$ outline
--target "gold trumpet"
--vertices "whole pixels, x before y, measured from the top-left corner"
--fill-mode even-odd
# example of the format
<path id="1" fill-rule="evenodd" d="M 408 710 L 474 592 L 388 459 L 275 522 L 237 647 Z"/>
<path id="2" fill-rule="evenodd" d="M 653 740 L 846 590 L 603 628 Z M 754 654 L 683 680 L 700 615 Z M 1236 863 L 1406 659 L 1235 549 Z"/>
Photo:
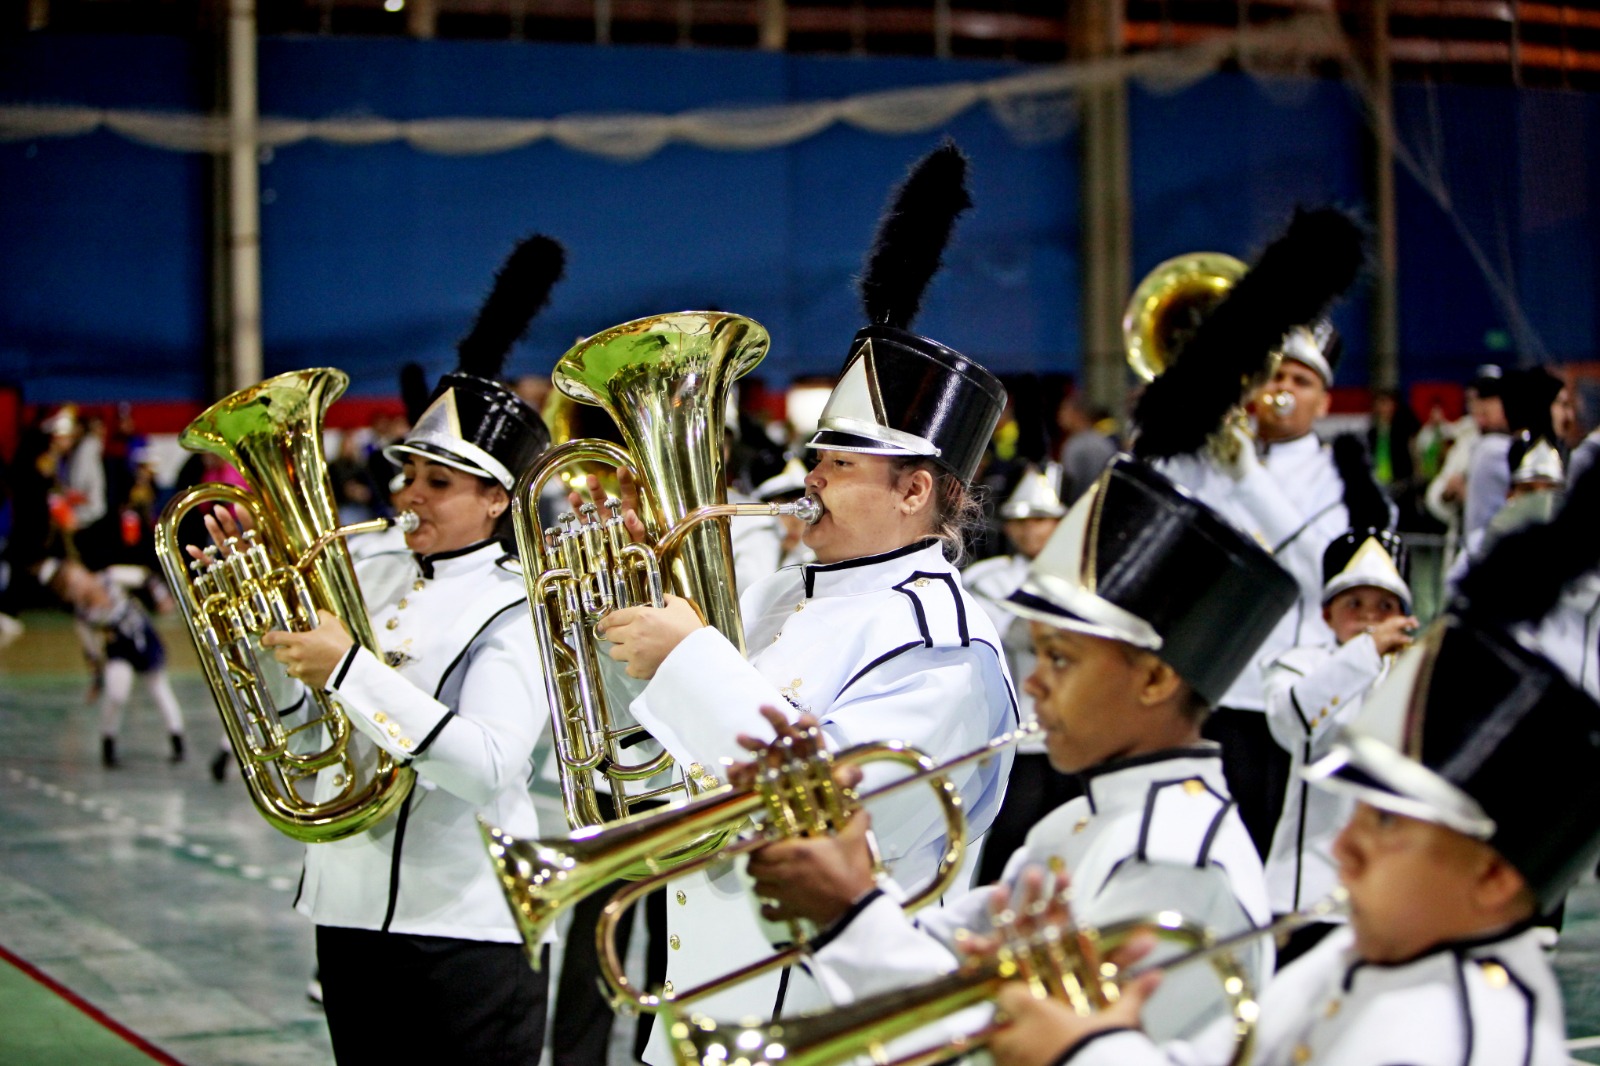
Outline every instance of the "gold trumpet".
<path id="1" fill-rule="evenodd" d="M 664 996 L 640 991 L 628 979 L 615 937 L 619 920 L 638 900 L 668 881 L 784 838 L 820 835 L 841 828 L 855 810 L 874 799 L 912 785 L 925 784 L 933 790 L 945 816 L 947 846 L 934 877 L 903 905 L 910 912 L 938 899 L 956 878 L 965 849 L 966 824 L 960 794 L 947 775 L 958 768 L 989 760 L 1012 746 L 1040 735 L 1037 726 L 1005 734 L 966 754 L 941 764 L 899 741 L 859 744 L 839 752 L 794 752 L 780 765 L 761 768 L 751 788 L 722 787 L 673 808 L 627 818 L 603 828 L 577 832 L 569 839 L 521 840 L 483 823 L 486 844 L 533 964 L 537 966 L 542 938 L 561 911 L 619 878 L 645 870 L 650 876 L 619 891 L 605 906 L 596 931 L 602 974 L 618 1006 L 646 1012 L 660 1011 L 665 1002 L 687 1003 L 796 961 L 805 950 L 804 932 L 796 929 L 793 946 L 705 984 Z M 837 768 L 863 766 L 875 762 L 892 762 L 911 769 L 911 774 L 861 794 L 836 786 L 833 774 Z M 687 843 L 713 836 L 726 840 L 720 848 L 679 864 L 661 857 L 681 853 Z"/>
<path id="2" fill-rule="evenodd" d="M 814 523 L 822 506 L 810 497 L 788 504 L 727 504 L 723 473 L 723 413 L 732 383 L 764 358 L 770 341 L 764 327 L 743 316 L 713 312 L 680 312 L 623 323 L 587 339 L 564 354 L 552 373 L 553 385 L 568 399 L 601 407 L 621 429 L 627 448 L 597 439 L 572 440 L 552 449 L 521 477 L 513 494 L 513 516 L 553 720 L 553 735 L 565 811 L 573 830 L 606 824 L 599 793 L 608 792 L 621 819 L 643 802 L 714 788 L 714 780 L 698 767 L 685 768 L 682 782 L 639 792 L 640 784 L 674 766 L 668 752 L 630 764 L 625 749 L 645 734 L 641 726 L 624 724 L 626 699 L 606 690 L 594 625 L 612 610 L 639 604 L 663 605 L 669 589 L 693 602 L 707 622 L 742 650 L 743 640 L 727 523 L 717 519 L 792 514 Z M 621 502 L 613 498 L 560 515 L 555 527 L 539 530 L 537 503 L 548 482 L 576 463 L 634 468 L 640 489 L 639 516 L 652 543 L 632 543 L 624 528 Z M 676 858 L 716 849 L 722 839 L 683 842 Z"/>
<path id="3" fill-rule="evenodd" d="M 1334 916 L 1345 908 L 1342 890 L 1304 911 L 1288 915 L 1268 925 L 1219 938 L 1175 912 L 1165 911 L 1093 929 L 1048 925 L 1025 936 L 1017 935 L 1014 920 L 998 919 L 1002 942 L 993 954 L 967 959 L 956 971 L 933 981 L 864 998 L 846 1006 L 765 1024 L 724 1024 L 702 1016 L 680 1017 L 675 1003 L 667 1016 L 676 1066 L 837 1066 L 864 1055 L 880 1066 L 934 1066 L 980 1050 L 1008 1022 L 999 1016 L 972 1032 L 960 1034 L 935 1046 L 890 1058 L 887 1044 L 968 1008 L 992 1002 L 1004 984 L 1023 980 L 1036 998 L 1058 998 L 1083 1017 L 1116 1003 L 1122 986 L 1155 969 L 1169 971 L 1203 962 L 1211 963 L 1233 1022 L 1233 1066 L 1250 1061 L 1259 1009 L 1253 989 L 1234 952 L 1254 941 Z M 1123 972 L 1105 957 L 1139 932 L 1185 948 L 1184 954 Z"/>
<path id="4" fill-rule="evenodd" d="M 269 629 L 305 630 L 317 627 L 320 608 L 338 615 L 361 646 L 378 649 L 344 538 L 397 525 L 414 527 L 414 515 L 336 527 L 334 498 L 322 449 L 321 426 L 326 409 L 343 391 L 348 377 L 335 369 L 312 369 L 280 375 L 225 397 L 193 421 L 179 438 L 186 448 L 218 454 L 240 471 L 252 491 L 221 483 L 200 485 L 176 497 L 165 509 L 155 531 L 157 554 L 185 620 L 251 798 L 266 820 L 285 835 L 304 842 L 332 842 L 363 831 L 389 814 L 411 790 L 415 773 L 351 730 L 349 719 L 330 696 L 307 690 L 315 709 L 304 724 L 285 730 L 271 696 L 255 641 Z M 207 548 L 204 560 L 189 560 L 179 539 L 179 524 L 193 509 L 225 504 L 249 515 L 250 530 L 219 547 Z M 321 798 L 308 793 L 323 779 L 333 791 Z"/>

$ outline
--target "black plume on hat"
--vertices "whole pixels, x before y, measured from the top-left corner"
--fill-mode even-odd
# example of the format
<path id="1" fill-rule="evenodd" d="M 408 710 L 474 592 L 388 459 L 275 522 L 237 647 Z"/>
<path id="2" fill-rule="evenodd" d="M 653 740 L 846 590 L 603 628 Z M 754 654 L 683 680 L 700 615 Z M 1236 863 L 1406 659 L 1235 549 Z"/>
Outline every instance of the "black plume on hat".
<path id="1" fill-rule="evenodd" d="M 1365 444 L 1353 434 L 1345 433 L 1335 438 L 1332 444 L 1332 455 L 1336 469 L 1344 486 L 1343 501 L 1348 514 L 1350 527 L 1355 530 L 1387 530 L 1392 524 L 1392 517 L 1387 497 L 1375 480 Z"/>
<path id="2" fill-rule="evenodd" d="M 1510 624 L 1541 619 L 1557 604 L 1564 586 L 1600 564 L 1600 465 L 1593 463 L 1570 485 L 1564 503 L 1550 522 L 1530 525 L 1502 536 L 1482 560 L 1468 570 L 1458 585 L 1456 611 L 1483 624 Z"/>
<path id="3" fill-rule="evenodd" d="M 552 286 L 564 276 L 565 250 L 559 242 L 547 236 L 535 234 L 520 241 L 502 265 L 471 329 L 457 344 L 458 371 L 491 380 L 499 378 L 513 345 L 523 336 L 532 320 L 547 304 Z"/>
<path id="4" fill-rule="evenodd" d="M 947 140 L 913 167 L 880 220 L 859 288 L 869 322 L 907 330 L 920 309 L 922 297 L 934 274 L 939 270 L 956 218 L 973 205 L 966 187 L 967 160 L 953 142 Z"/>
<path id="5" fill-rule="evenodd" d="M 426 408 L 430 397 L 430 389 L 427 383 L 425 370 L 421 364 L 414 362 L 408 362 L 401 367 L 399 378 L 400 392 L 408 424 L 414 424 Z"/>
<path id="6" fill-rule="evenodd" d="M 1508 371 L 1502 378 L 1500 393 L 1508 425 L 1513 434 L 1526 431 L 1533 440 L 1542 437 L 1553 442 L 1555 438 L 1550 408 L 1563 387 L 1563 382 L 1542 365 Z"/>
<path id="7" fill-rule="evenodd" d="M 1297 211 L 1286 232 L 1267 247 L 1256 263 L 1202 322 L 1166 371 L 1146 388 L 1133 415 L 1139 431 L 1133 448 L 1136 455 L 1149 459 L 1196 452 L 1240 400 L 1240 381 L 1260 379 L 1290 328 L 1312 323 L 1353 283 L 1365 260 L 1365 231 L 1351 216 L 1336 208 L 1327 207 Z"/>

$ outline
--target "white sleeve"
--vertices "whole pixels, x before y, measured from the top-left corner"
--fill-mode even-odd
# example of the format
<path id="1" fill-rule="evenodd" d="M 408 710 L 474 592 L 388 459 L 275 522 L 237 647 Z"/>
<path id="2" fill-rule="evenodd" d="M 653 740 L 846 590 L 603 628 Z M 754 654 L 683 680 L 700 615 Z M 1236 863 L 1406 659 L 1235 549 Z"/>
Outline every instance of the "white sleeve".
<path id="1" fill-rule="evenodd" d="M 1268 670 L 1266 684 L 1266 701 L 1269 727 L 1280 745 L 1293 753 L 1309 740 L 1315 752 L 1348 717 L 1349 707 L 1359 707 L 1362 697 L 1384 671 L 1383 661 L 1370 634 L 1361 634 L 1348 641 L 1320 665 L 1303 675 L 1284 664 L 1281 660 Z"/>
<path id="2" fill-rule="evenodd" d="M 478 635 L 470 647 L 463 667 L 465 674 L 456 706 L 448 706 L 426 693 L 364 648 L 355 649 L 329 684 L 352 721 L 362 732 L 399 760 L 413 760 L 416 773 L 474 805 L 482 805 L 529 773 L 532 749 L 548 716 L 547 699 L 538 670 L 532 630 L 524 613 L 509 610 Z"/>

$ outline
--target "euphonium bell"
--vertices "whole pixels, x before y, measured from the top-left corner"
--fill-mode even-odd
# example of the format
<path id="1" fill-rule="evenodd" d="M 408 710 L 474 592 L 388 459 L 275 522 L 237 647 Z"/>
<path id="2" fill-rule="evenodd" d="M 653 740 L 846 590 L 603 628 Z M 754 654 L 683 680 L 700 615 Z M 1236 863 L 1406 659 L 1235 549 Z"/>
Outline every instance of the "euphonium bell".
<path id="1" fill-rule="evenodd" d="M 184 447 L 221 456 L 241 472 L 251 491 L 223 483 L 202 484 L 176 497 L 165 509 L 155 531 L 157 552 L 170 587 L 179 604 L 252 800 L 270 824 L 296 841 L 330 842 L 364 831 L 393 811 L 411 789 L 415 774 L 352 730 L 336 700 L 319 691 L 306 693 L 316 708 L 305 723 L 285 730 L 269 692 L 258 640 L 268 629 L 314 629 L 321 608 L 338 616 L 361 646 L 378 649 L 343 537 L 395 524 L 386 518 L 340 528 L 320 435 L 326 409 L 343 391 L 348 379 L 337 369 L 311 369 L 280 375 L 225 397 L 193 421 L 179 438 Z M 193 509 L 225 504 L 247 514 L 249 530 L 234 544 L 208 549 L 205 562 L 188 560 L 179 539 L 179 524 Z"/>
<path id="2" fill-rule="evenodd" d="M 821 507 L 809 498 L 790 504 L 727 504 L 723 470 L 723 414 L 733 381 L 761 361 L 770 343 L 765 329 L 746 317 L 715 312 L 680 312 L 623 323 L 587 339 L 561 357 L 551 378 L 565 397 L 602 407 L 622 431 L 625 449 L 601 440 L 572 440 L 552 449 L 522 476 L 513 495 L 513 515 L 552 714 L 556 759 L 568 821 L 574 830 L 605 823 L 598 794 L 608 792 L 620 818 L 645 802 L 715 786 L 714 778 L 698 768 L 684 768 L 680 782 L 651 789 L 642 784 L 674 766 L 667 752 L 631 763 L 626 749 L 644 731 L 626 719 L 626 698 L 607 691 L 593 627 L 607 612 L 639 604 L 661 605 L 669 591 L 695 602 L 706 621 L 742 650 L 743 638 L 727 523 L 716 520 L 738 515 L 796 514 L 814 522 Z M 547 483 L 576 462 L 634 468 L 640 491 L 639 514 L 651 543 L 632 543 L 625 530 L 620 500 L 561 514 L 556 526 L 540 531 L 537 505 Z M 684 855 L 715 849 L 718 839 L 684 844 Z"/>

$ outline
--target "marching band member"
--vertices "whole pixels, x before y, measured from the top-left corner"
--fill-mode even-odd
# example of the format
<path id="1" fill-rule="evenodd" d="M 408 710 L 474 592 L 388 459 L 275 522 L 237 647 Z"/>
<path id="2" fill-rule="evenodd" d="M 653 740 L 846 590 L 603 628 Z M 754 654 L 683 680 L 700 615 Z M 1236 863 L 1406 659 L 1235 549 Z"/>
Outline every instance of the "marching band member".
<path id="1" fill-rule="evenodd" d="M 1300 582 L 1301 597 L 1260 648 L 1259 665 L 1298 645 L 1330 639 L 1321 615 L 1322 555 L 1328 544 L 1352 525 L 1343 502 L 1345 483 L 1331 453 L 1312 431 L 1317 420 L 1329 412 L 1329 394 L 1342 345 L 1336 330 L 1321 314 L 1329 302 L 1351 284 L 1363 259 L 1362 235 L 1350 218 L 1333 209 L 1302 211 L 1204 321 L 1177 355 L 1175 365 L 1149 386 L 1134 415 L 1141 432 L 1134 454 L 1159 461 L 1159 468 L 1265 546 Z M 1287 785 L 1288 759 L 1268 731 L 1261 671 L 1255 666 L 1241 672 L 1206 724 L 1206 737 L 1221 742 L 1229 786 L 1261 855 L 1267 855 Z M 1202 444 L 1222 421 L 1222 410 L 1237 403 L 1240 377 L 1259 381 L 1270 351 L 1282 356 L 1254 398 L 1255 434 L 1236 433 L 1231 458 L 1223 459 Z"/>
<path id="2" fill-rule="evenodd" d="M 1600 477 L 1592 477 L 1550 526 L 1507 538 L 1491 557 L 1525 575 L 1529 558 L 1539 559 L 1534 587 L 1467 579 L 1457 615 L 1445 617 L 1399 659 L 1332 752 L 1307 770 L 1317 785 L 1353 796 L 1358 805 L 1333 847 L 1350 904 L 1350 922 L 1280 973 L 1261 999 L 1255 1061 L 1272 1066 L 1293 1063 L 1530 1064 L 1552 1066 L 1568 1062 L 1561 994 L 1534 925 L 1600 853 L 1600 704 L 1566 680 L 1559 668 L 1512 634 L 1549 607 L 1563 581 L 1596 566 L 1595 522 L 1600 519 Z M 1135 1029 L 1150 983 L 1133 982 L 1115 1007 L 1087 1019 L 1012 984 L 998 998 L 1014 1025 L 993 1044 L 999 1066 L 1226 1062 L 1232 1038 L 1218 1029 L 1193 1042 L 1156 1046 Z"/>
<path id="3" fill-rule="evenodd" d="M 1073 506 L 1008 603 L 1030 623 L 1038 664 L 1026 682 L 1055 769 L 1079 776 L 1085 793 L 1043 818 L 1008 865 L 1002 883 L 1013 886 L 1028 868 L 1064 869 L 1071 882 L 1075 910 L 1094 925 L 1174 909 L 1225 935 L 1267 922 L 1270 913 L 1260 861 L 1229 797 L 1217 746 L 1201 739 L 1200 728 L 1209 707 L 1250 661 L 1258 645 L 1295 598 L 1295 582 L 1262 549 L 1149 466 L 1122 456 L 1113 461 L 1093 488 Z M 904 986 L 954 968 L 961 931 L 990 932 L 990 892 L 974 892 L 944 908 L 909 918 L 890 893 L 875 886 L 860 817 L 836 838 L 781 841 L 754 853 L 748 866 L 774 917 L 806 917 L 827 930 L 814 944 L 810 966 L 837 1001 Z M 1174 980 L 1163 991 L 1162 1017 L 1180 1031 L 1208 1021 L 1221 1002 L 1209 985 Z M 1263 941 L 1253 949 L 1247 969 L 1258 982 L 1272 971 L 1272 948 Z"/>
<path id="4" fill-rule="evenodd" d="M 308 632 L 271 631 L 261 640 L 288 674 L 274 686 L 287 728 L 300 723 L 310 703 L 301 685 L 336 697 L 356 730 L 417 774 L 416 784 L 395 815 L 356 835 L 308 847 L 296 908 L 316 923 L 318 968 L 335 1056 L 339 1061 L 465 1061 L 536 1066 L 543 1041 L 547 976 L 531 969 L 495 873 L 483 854 L 478 816 L 520 835 L 538 835 L 537 817 L 527 789 L 534 745 L 550 715 L 522 577 L 512 550 L 508 509 L 516 478 L 550 443 L 540 416 L 493 378 L 562 269 L 563 249 L 547 237 L 522 241 L 502 270 L 472 332 L 459 344 L 460 369 L 440 379 L 430 404 L 407 436 L 385 452 L 403 471 L 395 505 L 420 519 L 402 550 L 368 556 L 355 566 L 380 647 L 378 654 L 356 645 L 332 613 Z M 234 519 L 221 507 L 206 522 L 218 544 L 238 530 Z M 331 794 L 334 782 L 318 779 L 319 794 Z"/>
<path id="5" fill-rule="evenodd" d="M 803 535 L 817 562 L 783 570 L 750 590 L 742 602 L 748 660 L 683 600 L 671 596 L 665 608 L 632 608 L 612 613 L 601 623 L 613 657 L 650 683 L 632 705 L 636 718 L 690 772 L 743 757 L 738 734 L 772 735 L 758 708 L 773 704 L 815 716 L 830 748 L 893 738 L 946 759 L 978 746 L 1015 725 L 1015 702 L 996 630 L 962 584 L 945 551 L 958 548 L 972 505 L 967 488 L 1005 403 L 1004 389 L 991 374 L 959 353 L 907 329 L 955 217 L 969 204 L 964 187 L 965 160 L 948 144 L 917 164 L 884 224 L 862 287 L 872 324 L 862 329 L 808 446 L 818 458 L 804 485 L 825 512 Z M 761 927 L 742 872 L 727 862 L 707 875 L 685 878 L 669 903 L 670 946 L 667 991 L 684 990 L 770 953 L 770 942 L 791 934 Z M 907 885 L 929 881 L 947 844 L 942 814 L 916 789 L 876 803 L 882 858 Z M 791 1012 L 812 991 L 788 971 L 743 983 L 700 1004 L 712 1014 L 739 1016 Z M 1000 803 L 1010 759 L 1002 756 L 989 765 L 953 775 L 977 834 L 987 827 Z M 665 1029 L 658 1019 L 646 1062 L 669 1063 Z M 868 770 L 867 787 L 889 772 Z"/>
<path id="6" fill-rule="evenodd" d="M 1411 591 L 1402 574 L 1405 548 L 1397 533 L 1371 527 L 1351 530 L 1331 544 L 1324 556 L 1324 618 L 1335 635 L 1332 642 L 1298 646 L 1278 658 L 1266 669 L 1267 717 L 1274 737 L 1291 757 L 1290 786 L 1265 868 L 1274 914 L 1280 916 L 1308 907 L 1326 897 L 1336 886 L 1338 871 L 1331 844 L 1355 806 L 1346 796 L 1310 787 L 1300 772 L 1331 750 L 1337 730 L 1357 717 L 1367 692 L 1386 675 L 1395 654 L 1410 646 L 1418 621 L 1410 615 Z M 1337 926 L 1332 922 L 1317 922 L 1299 928 L 1279 952 L 1279 966 L 1292 961 Z"/>
<path id="7" fill-rule="evenodd" d="M 1006 601 L 1025 580 L 1030 565 L 1067 512 L 1051 483 L 1051 479 L 1038 469 L 1028 468 L 998 512 L 1004 533 L 1016 553 L 980 560 L 963 571 L 963 581 L 991 617 L 1000 633 L 1013 679 L 1025 679 L 1033 673 L 1035 662 L 1028 622 L 1007 609 Z M 1043 739 L 1024 743 L 1018 747 L 1002 808 L 989 832 L 978 869 L 977 884 L 997 881 L 1010 857 L 1023 843 L 1027 834 L 1042 817 L 1081 792 L 1074 779 L 1051 768 Z M 1029 725 L 1034 721 L 1032 696 L 1024 690 L 1018 692 L 1018 710 L 1022 724 Z"/>

